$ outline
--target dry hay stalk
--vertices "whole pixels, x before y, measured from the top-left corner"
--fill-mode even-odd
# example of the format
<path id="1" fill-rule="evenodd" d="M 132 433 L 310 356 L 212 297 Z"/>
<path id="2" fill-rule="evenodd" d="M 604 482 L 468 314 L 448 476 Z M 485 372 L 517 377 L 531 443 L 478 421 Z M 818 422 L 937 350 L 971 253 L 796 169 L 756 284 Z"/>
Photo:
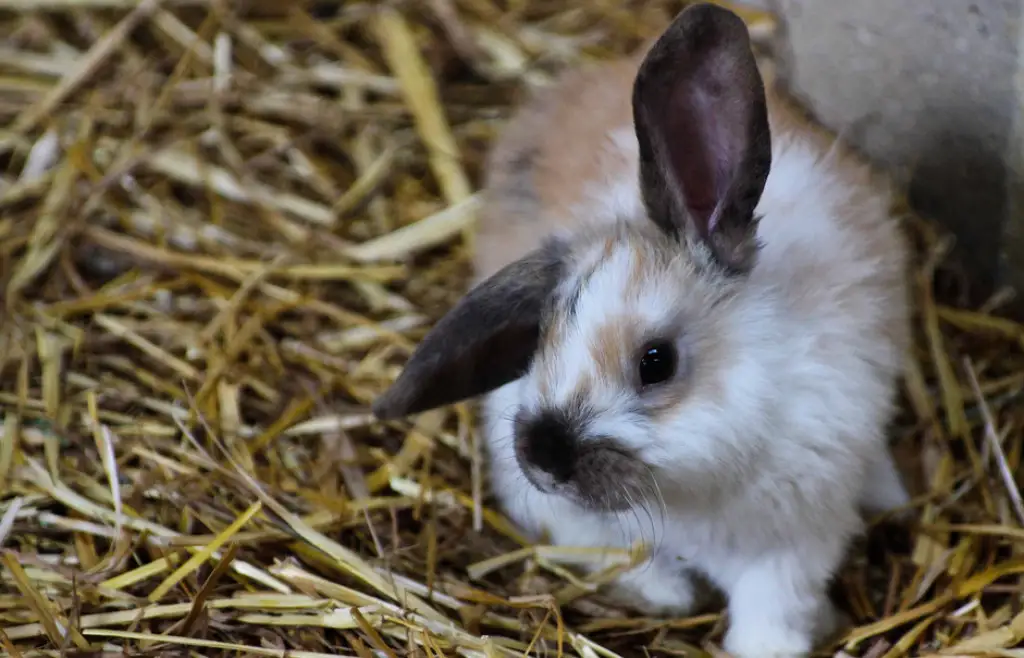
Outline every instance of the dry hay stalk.
<path id="1" fill-rule="evenodd" d="M 584 580 L 572 567 L 595 556 L 592 551 L 529 545 L 489 504 L 470 411 L 464 405 L 381 427 L 366 411 L 423 332 L 464 289 L 481 162 L 493 133 L 524 87 L 546 83 L 564 64 L 626 52 L 657 32 L 680 3 L 441 0 L 410 2 L 227 3 L 204 0 L 0 0 L 0 151 L 0 282 L 4 304 L 0 330 L 0 652 L 14 658 L 97 650 L 114 653 L 174 649 L 205 655 L 319 656 L 500 656 L 555 652 L 594 658 L 649 652 L 707 656 L 722 627 L 716 613 L 682 620 L 643 620 L 600 605 L 593 590 L 636 557 L 625 552 L 612 571 Z M 923 478 L 909 550 L 858 551 L 843 575 L 840 596 L 857 624 L 839 643 L 846 655 L 1006 655 L 1024 634 L 1019 604 L 1024 512 L 1014 479 L 1021 456 L 1020 412 L 1024 327 L 962 303 L 963 281 L 946 257 L 947 240 L 928 223 L 909 217 L 907 227 L 918 245 L 918 345 L 908 362 L 905 407 L 896 431 L 909 468 Z M 745 12 L 756 37 L 771 34 L 772 17 Z"/>

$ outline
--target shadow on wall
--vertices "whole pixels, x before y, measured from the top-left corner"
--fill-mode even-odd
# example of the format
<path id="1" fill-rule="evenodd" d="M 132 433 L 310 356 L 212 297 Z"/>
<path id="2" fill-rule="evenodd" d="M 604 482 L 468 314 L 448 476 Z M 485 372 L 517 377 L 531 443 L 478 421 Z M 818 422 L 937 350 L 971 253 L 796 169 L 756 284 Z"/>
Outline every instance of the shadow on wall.
<path id="1" fill-rule="evenodd" d="M 1002 263 L 1005 230 L 1008 220 L 1008 170 L 1002 153 L 994 151 L 980 139 L 967 133 L 968 128 L 962 124 L 952 124 L 944 128 L 936 127 L 934 137 L 924 145 L 909 172 L 907 187 L 908 203 L 918 212 L 941 223 L 956 235 L 956 255 L 971 272 L 978 303 L 1003 280 Z M 1024 261 L 1016 265 L 1024 269 Z"/>

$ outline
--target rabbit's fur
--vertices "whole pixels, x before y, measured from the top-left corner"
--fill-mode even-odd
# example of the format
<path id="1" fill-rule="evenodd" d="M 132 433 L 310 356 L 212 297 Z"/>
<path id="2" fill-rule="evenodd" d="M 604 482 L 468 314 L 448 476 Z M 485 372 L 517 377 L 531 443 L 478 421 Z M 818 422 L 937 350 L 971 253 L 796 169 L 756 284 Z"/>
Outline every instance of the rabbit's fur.
<path id="1" fill-rule="evenodd" d="M 858 158 L 808 122 L 773 90 L 766 93 L 742 21 L 714 4 L 685 9 L 650 49 L 633 58 L 572 72 L 522 107 L 493 148 L 477 248 L 478 284 L 427 335 L 395 384 L 374 406 L 378 416 L 390 419 L 485 393 L 482 417 L 493 491 L 509 517 L 536 536 L 544 532 L 557 544 L 625 547 L 641 537 L 652 543 L 653 558 L 619 579 L 612 591 L 643 612 L 680 615 L 692 609 L 696 599 L 691 574 L 700 573 L 727 595 L 730 624 L 724 648 L 738 658 L 804 657 L 835 625 L 826 587 L 863 522 L 862 511 L 889 511 L 908 502 L 885 440 L 909 334 L 905 244 L 890 212 L 889 190 Z M 651 345 L 676 358 L 669 378 L 651 384 L 640 360 Z"/>

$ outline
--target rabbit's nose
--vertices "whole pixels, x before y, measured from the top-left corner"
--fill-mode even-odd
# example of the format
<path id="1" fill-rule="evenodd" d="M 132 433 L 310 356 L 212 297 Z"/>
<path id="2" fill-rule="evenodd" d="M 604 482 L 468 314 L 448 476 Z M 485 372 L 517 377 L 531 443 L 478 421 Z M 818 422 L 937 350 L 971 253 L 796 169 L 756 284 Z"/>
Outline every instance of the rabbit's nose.
<path id="1" fill-rule="evenodd" d="M 517 423 L 516 448 L 521 461 L 546 473 L 557 483 L 567 483 L 574 475 L 578 450 L 578 432 L 566 415 L 555 411 L 546 410 L 527 419 L 522 419 Z"/>

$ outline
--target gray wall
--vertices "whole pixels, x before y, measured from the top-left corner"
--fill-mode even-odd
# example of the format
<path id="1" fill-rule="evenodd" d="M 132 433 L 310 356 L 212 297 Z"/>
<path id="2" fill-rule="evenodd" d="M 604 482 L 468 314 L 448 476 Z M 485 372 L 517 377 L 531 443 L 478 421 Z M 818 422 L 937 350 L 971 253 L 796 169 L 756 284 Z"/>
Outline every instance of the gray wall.
<path id="1" fill-rule="evenodd" d="M 778 14 L 783 24 L 776 50 L 781 59 L 780 72 L 795 92 L 825 124 L 849 137 L 880 163 L 887 165 L 908 188 L 911 203 L 920 211 L 942 222 L 955 232 L 961 255 L 983 285 L 1010 284 L 1024 293 L 1024 203 L 1022 180 L 1024 149 L 1024 82 L 1020 58 L 1022 0 L 749 0 Z"/>

